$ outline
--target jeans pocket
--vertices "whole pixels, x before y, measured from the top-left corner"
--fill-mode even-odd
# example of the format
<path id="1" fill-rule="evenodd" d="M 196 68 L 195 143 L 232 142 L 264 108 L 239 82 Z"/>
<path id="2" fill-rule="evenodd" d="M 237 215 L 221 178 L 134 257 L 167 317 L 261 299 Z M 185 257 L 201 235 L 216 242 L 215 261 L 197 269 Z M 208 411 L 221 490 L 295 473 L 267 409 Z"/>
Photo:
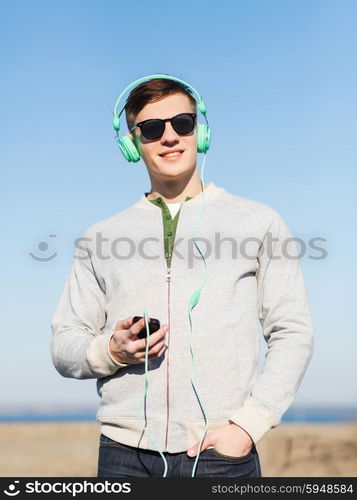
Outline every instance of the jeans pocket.
<path id="1" fill-rule="evenodd" d="M 237 463 L 246 461 L 252 458 L 254 445 L 248 453 L 242 456 L 237 457 L 224 454 L 218 451 L 214 447 L 207 450 L 207 451 L 211 451 L 216 457 L 221 458 L 225 460 L 233 461 Z"/>

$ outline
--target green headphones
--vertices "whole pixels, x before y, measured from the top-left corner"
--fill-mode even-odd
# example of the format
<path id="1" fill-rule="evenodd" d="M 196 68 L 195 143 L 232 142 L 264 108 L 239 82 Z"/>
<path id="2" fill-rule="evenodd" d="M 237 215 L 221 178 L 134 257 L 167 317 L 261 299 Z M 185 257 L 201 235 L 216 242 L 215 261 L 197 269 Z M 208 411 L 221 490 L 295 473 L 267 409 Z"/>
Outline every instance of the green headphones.
<path id="1" fill-rule="evenodd" d="M 207 124 L 197 124 L 197 152 L 201 153 L 205 153 L 208 151 L 210 144 L 211 134 L 206 115 L 206 108 L 201 97 L 195 89 L 188 83 L 178 78 L 169 75 L 161 74 L 151 75 L 138 79 L 125 88 L 117 99 L 114 109 L 113 116 L 113 126 L 116 132 L 116 137 L 119 147 L 125 158 L 129 162 L 138 162 L 141 156 L 136 146 L 130 137 L 128 136 L 119 137 L 120 123 L 120 118 L 125 108 L 125 104 L 118 115 L 118 107 L 123 95 L 130 90 L 141 83 L 157 78 L 172 80 L 180 83 L 187 87 L 187 91 L 193 96 L 196 101 L 198 109 L 201 112 L 205 119 Z"/>

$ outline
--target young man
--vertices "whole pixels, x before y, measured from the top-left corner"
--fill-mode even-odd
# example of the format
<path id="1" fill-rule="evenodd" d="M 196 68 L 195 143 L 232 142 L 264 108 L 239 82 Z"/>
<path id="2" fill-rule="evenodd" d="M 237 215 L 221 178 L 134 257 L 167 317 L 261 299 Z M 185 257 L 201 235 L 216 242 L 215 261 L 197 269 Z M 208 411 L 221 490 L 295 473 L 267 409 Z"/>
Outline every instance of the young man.
<path id="1" fill-rule="evenodd" d="M 205 209 L 194 236 L 205 253 L 207 276 L 199 301 L 192 313 L 195 362 L 195 390 L 193 390 L 190 326 L 188 305 L 193 292 L 200 286 L 204 273 L 204 264 L 192 241 L 193 230 L 201 209 L 202 186 L 197 167 L 197 123 L 195 115 L 190 127 L 189 116 L 197 113 L 195 100 L 187 87 L 177 81 L 155 78 L 136 86 L 130 94 L 125 107 L 129 133 L 147 168 L 152 187 L 135 204 L 111 217 L 88 228 L 74 258 L 73 265 L 52 322 L 52 358 L 57 369 L 64 377 L 96 378 L 101 403 L 97 417 L 101 424 L 98 476 L 161 477 L 164 469 L 160 449 L 168 463 L 167 476 L 190 477 L 207 418 L 207 433 L 201 447 L 195 477 L 242 476 L 261 476 L 260 463 L 255 445 L 265 433 L 279 424 L 283 414 L 293 401 L 312 354 L 312 323 L 305 286 L 291 234 L 280 215 L 268 205 L 230 193 L 211 182 L 204 186 Z M 144 405 L 146 339 L 137 335 L 145 326 L 144 318 L 133 324 L 133 316 L 144 316 L 144 310 L 149 317 L 159 319 L 162 327 L 149 337 L 149 388 Z M 262 373 L 258 374 L 259 342 L 259 320 L 268 348 Z M 159 132 L 141 123 L 151 119 L 165 120 Z M 181 129 L 172 118 L 183 114 L 187 121 Z"/>

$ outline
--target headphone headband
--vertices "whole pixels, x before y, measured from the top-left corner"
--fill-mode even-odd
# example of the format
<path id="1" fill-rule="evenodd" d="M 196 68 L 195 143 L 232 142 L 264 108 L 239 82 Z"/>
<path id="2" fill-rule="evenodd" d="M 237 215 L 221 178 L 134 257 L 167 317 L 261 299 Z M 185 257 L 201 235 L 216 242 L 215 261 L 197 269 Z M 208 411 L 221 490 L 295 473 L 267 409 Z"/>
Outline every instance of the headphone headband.
<path id="1" fill-rule="evenodd" d="M 124 105 L 119 114 L 118 115 L 118 110 L 119 104 L 124 94 L 143 82 L 158 78 L 176 81 L 186 86 L 196 101 L 199 110 L 204 116 L 206 113 L 206 108 L 201 97 L 195 88 L 188 83 L 178 78 L 169 75 L 161 74 L 154 74 L 143 77 L 133 82 L 124 89 L 121 93 L 116 102 L 114 107 L 113 118 L 113 126 L 117 133 L 120 129 L 120 117 L 124 110 L 126 104 Z"/>

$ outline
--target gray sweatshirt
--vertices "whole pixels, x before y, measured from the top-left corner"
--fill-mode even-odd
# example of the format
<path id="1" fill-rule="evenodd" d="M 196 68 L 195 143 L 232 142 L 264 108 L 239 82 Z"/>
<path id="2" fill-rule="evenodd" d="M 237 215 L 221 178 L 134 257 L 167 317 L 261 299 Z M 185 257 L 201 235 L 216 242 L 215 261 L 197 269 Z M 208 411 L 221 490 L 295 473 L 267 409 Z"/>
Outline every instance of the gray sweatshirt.
<path id="1" fill-rule="evenodd" d="M 138 202 L 126 209 L 89 227 L 75 250 L 72 267 L 51 323 L 52 332 L 51 353 L 54 364 L 60 375 L 81 379 L 96 378 L 100 404 L 97 416 L 103 434 L 126 445 L 155 450 L 150 434 L 161 450 L 173 453 L 185 451 L 201 439 L 205 424 L 202 408 L 191 384 L 192 370 L 190 344 L 189 300 L 204 278 L 204 263 L 192 240 L 193 234 L 207 262 L 207 276 L 198 303 L 192 312 L 193 329 L 192 344 L 195 357 L 194 382 L 208 422 L 208 432 L 232 421 L 245 429 L 256 443 L 267 432 L 279 424 L 282 416 L 293 401 L 312 354 L 313 346 L 313 328 L 307 293 L 298 259 L 298 250 L 290 232 L 281 216 L 272 208 L 264 203 L 232 194 L 210 182 L 205 190 L 205 206 L 200 223 L 194 232 L 201 208 L 202 193 L 182 204 L 176 232 L 175 243 L 170 270 L 166 267 L 162 214 L 161 209 L 142 195 Z M 143 316 L 145 311 L 150 316 L 169 326 L 168 343 L 169 347 L 161 357 L 150 359 L 148 366 L 149 387 L 144 406 L 145 364 L 127 365 L 118 363 L 109 353 L 109 342 L 118 320 L 133 316 Z M 261 330 L 268 346 L 262 371 L 258 373 L 259 339 Z M 142 432 L 145 423 L 149 432 Z"/>

